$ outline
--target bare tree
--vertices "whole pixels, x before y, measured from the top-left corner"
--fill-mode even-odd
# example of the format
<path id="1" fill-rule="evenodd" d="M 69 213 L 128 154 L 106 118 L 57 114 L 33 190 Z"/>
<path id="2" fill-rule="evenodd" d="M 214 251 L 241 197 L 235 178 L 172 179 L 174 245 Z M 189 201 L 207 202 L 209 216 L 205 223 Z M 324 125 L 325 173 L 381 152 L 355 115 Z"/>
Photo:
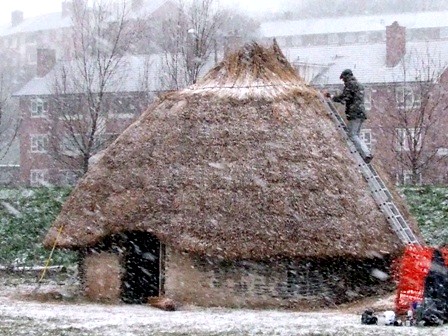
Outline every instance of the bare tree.
<path id="1" fill-rule="evenodd" d="M 8 56 L 6 55 L 1 55 L 0 72 L 0 159 L 3 159 L 8 153 L 18 133 L 20 122 L 19 114 L 14 113 L 13 102 L 10 98 L 13 91 L 17 86 L 15 82 L 19 82 L 15 76 L 18 71 L 14 71 L 12 67 L 7 64 Z"/>
<path id="2" fill-rule="evenodd" d="M 383 112 L 384 116 L 382 130 L 386 132 L 391 142 L 388 147 L 392 153 L 397 164 L 396 170 L 399 175 L 408 177 L 407 183 L 416 184 L 420 183 L 421 177 L 430 170 L 437 166 L 441 161 L 446 159 L 446 155 L 439 150 L 448 147 L 448 138 L 442 130 L 447 124 L 446 112 L 448 108 L 447 101 L 448 95 L 440 80 L 444 66 L 427 51 L 423 56 L 415 53 L 410 53 L 407 58 L 402 60 L 400 67 L 400 77 L 391 88 L 392 99 Z"/>
<path id="3" fill-rule="evenodd" d="M 161 24 L 159 36 L 157 43 L 163 55 L 164 61 L 165 87 L 172 89 L 178 89 L 196 82 L 201 72 L 209 61 L 213 61 L 212 53 L 217 52 L 217 45 L 220 32 L 227 18 L 226 12 L 218 9 L 216 5 L 216 0 L 194 0 L 189 4 L 180 1 L 178 5 L 179 10 Z"/>
<path id="4" fill-rule="evenodd" d="M 51 146 L 54 157 L 68 166 L 79 167 L 83 174 L 88 170 L 90 158 L 104 148 L 109 139 L 105 135 L 110 104 L 108 96 L 114 92 L 120 90 L 120 84 L 127 76 L 125 60 L 126 53 L 133 45 L 139 34 L 138 27 L 130 17 L 130 6 L 123 0 L 118 3 L 104 0 L 94 0 L 91 6 L 87 6 L 87 1 L 79 0 L 74 2 L 72 17 L 73 25 L 71 40 L 72 59 L 60 64 L 56 69 L 53 87 L 54 109 Z"/>

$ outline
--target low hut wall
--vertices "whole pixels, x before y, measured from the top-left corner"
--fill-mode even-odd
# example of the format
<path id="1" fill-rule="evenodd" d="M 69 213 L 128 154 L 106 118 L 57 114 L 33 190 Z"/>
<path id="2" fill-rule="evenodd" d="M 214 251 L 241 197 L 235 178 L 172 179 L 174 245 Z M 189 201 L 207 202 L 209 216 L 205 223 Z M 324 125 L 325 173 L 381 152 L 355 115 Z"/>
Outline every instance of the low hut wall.
<path id="1" fill-rule="evenodd" d="M 82 274 L 83 276 L 82 282 L 84 287 L 84 293 L 87 298 L 93 301 L 116 303 L 120 301 L 121 289 L 121 282 L 123 271 L 121 264 L 121 259 L 119 255 L 115 253 L 101 252 L 97 252 L 85 256 L 82 266 L 83 270 Z"/>
<path id="2" fill-rule="evenodd" d="M 196 257 L 167 248 L 166 254 L 165 283 L 165 292 L 167 296 L 172 298 L 179 302 L 207 306 L 246 307 L 259 308 L 281 307 L 290 308 L 310 308 L 335 305 L 394 289 L 391 280 L 379 279 L 372 275 L 372 270 L 383 269 L 390 263 L 383 259 L 370 259 L 362 261 L 337 259 L 325 260 L 305 260 L 299 261 L 283 260 L 266 263 L 246 261 L 223 262 L 217 259 Z"/>

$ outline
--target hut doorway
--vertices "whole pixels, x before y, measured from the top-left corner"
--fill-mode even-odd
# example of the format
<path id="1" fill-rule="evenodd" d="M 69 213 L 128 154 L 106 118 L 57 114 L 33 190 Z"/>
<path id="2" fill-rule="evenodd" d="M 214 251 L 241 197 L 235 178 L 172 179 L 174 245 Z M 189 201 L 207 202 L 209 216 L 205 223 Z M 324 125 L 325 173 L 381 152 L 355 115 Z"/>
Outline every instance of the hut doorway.
<path id="1" fill-rule="evenodd" d="M 155 296 L 159 296 L 163 289 L 162 277 L 163 269 L 163 258 L 162 254 L 164 250 L 159 240 L 153 234 L 146 232 L 127 232 L 123 243 L 124 271 L 122 282 L 121 297 L 124 302 L 129 303 L 147 303 L 148 297 Z"/>

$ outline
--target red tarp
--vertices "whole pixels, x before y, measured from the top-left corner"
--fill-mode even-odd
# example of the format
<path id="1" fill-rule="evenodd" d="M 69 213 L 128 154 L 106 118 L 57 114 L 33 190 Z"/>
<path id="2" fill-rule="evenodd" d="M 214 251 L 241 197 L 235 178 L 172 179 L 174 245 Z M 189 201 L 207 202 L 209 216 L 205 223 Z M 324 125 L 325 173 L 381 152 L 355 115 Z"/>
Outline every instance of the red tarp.
<path id="1" fill-rule="evenodd" d="M 403 314 L 408 310 L 413 302 L 421 302 L 423 299 L 425 280 L 430 268 L 432 258 L 435 248 L 412 245 L 408 245 L 405 249 L 403 256 L 398 260 L 398 264 L 396 266 L 396 277 L 398 282 L 397 287 L 397 295 L 395 301 L 396 314 Z M 448 249 L 444 248 L 439 249 L 442 253 L 446 264 L 448 267 Z"/>

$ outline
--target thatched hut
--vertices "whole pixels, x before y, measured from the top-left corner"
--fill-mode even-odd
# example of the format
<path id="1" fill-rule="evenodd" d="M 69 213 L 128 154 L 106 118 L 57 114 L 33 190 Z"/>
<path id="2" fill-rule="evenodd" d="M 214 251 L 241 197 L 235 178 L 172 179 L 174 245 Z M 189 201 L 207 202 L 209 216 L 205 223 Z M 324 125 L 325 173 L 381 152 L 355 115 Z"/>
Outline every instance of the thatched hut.
<path id="1" fill-rule="evenodd" d="M 46 245 L 78 250 L 83 253 L 82 274 L 87 294 L 94 299 L 122 299 L 127 302 L 144 302 L 148 296 L 166 295 L 178 301 L 201 305 L 261 307 L 278 306 L 293 307 L 304 304 L 338 303 L 378 292 L 384 283 L 371 275 L 375 268 L 386 270 L 391 260 L 403 247 L 377 207 L 367 185 L 341 136 L 319 100 L 316 91 L 300 80 L 275 43 L 269 49 L 253 43 L 228 56 L 198 83 L 184 90 L 167 95 L 155 103 L 110 146 L 75 188 L 44 240 Z M 405 212 L 404 204 L 397 198 L 397 202 Z"/>

